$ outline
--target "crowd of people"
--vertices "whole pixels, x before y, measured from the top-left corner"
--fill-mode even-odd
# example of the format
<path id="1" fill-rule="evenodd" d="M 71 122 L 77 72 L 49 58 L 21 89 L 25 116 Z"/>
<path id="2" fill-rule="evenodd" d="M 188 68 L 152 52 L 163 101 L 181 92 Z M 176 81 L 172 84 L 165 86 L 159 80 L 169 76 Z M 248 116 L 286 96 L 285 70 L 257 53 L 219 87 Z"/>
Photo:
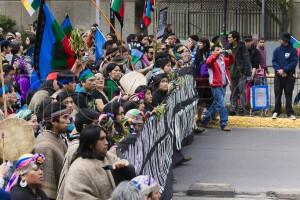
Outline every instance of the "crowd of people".
<path id="1" fill-rule="evenodd" d="M 203 133 L 207 124 L 219 114 L 221 131 L 231 131 L 228 122 L 228 115 L 245 115 L 247 100 L 245 91 L 248 82 L 255 84 L 266 84 L 266 75 L 268 71 L 266 64 L 266 51 L 264 47 L 264 39 L 246 36 L 242 42 L 238 31 L 232 31 L 228 35 L 226 44 L 222 43 L 220 36 L 216 36 L 210 41 L 206 38 L 200 38 L 196 35 L 192 35 L 182 43 L 170 29 L 158 42 L 154 36 L 130 34 L 125 42 L 118 39 L 115 34 L 106 34 L 106 41 L 103 47 L 104 55 L 100 60 L 95 60 L 95 24 L 91 29 L 81 34 L 87 50 L 82 51 L 83 59 L 77 59 L 71 70 L 52 71 L 42 82 L 32 82 L 31 75 L 38 70 L 33 64 L 35 33 L 31 31 L 25 39 L 20 33 L 0 32 L 1 58 L 4 74 L 0 90 L 1 119 L 14 117 L 26 120 L 30 125 L 36 138 L 32 154 L 24 154 L 17 160 L 3 163 L 0 170 L 1 194 L 3 198 L 15 200 L 52 199 L 69 199 L 156 200 L 160 198 L 158 182 L 148 175 L 136 175 L 134 167 L 123 156 L 129 145 L 134 144 L 142 130 L 144 122 L 151 116 L 157 114 L 157 107 L 165 103 L 166 97 L 175 89 L 172 78 L 181 68 L 193 67 L 196 89 L 199 96 L 197 116 L 194 122 L 194 133 Z M 297 51 L 289 44 L 290 34 L 286 33 L 282 35 L 281 46 L 274 51 L 273 66 L 275 70 L 275 107 L 273 119 L 281 114 L 281 98 L 283 90 L 286 96 L 287 116 L 296 120 L 291 104 L 295 70 L 298 60 Z M 138 86 L 131 95 L 120 82 L 122 76 L 135 71 L 145 76 L 147 84 Z M 228 113 L 224 98 L 227 85 L 231 91 L 231 106 Z M 192 159 L 182 155 L 176 163 L 177 166 Z"/>

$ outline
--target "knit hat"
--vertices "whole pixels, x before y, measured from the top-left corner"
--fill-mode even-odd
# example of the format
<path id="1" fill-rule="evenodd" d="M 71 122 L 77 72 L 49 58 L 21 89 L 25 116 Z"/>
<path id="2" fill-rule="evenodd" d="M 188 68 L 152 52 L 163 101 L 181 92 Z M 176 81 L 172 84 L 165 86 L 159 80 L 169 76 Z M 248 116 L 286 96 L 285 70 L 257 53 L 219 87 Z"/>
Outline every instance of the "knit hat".
<path id="1" fill-rule="evenodd" d="M 281 36 L 281 40 L 285 41 L 286 42 L 290 42 L 291 36 L 291 34 L 289 33 L 283 33 Z"/>
<path id="2" fill-rule="evenodd" d="M 45 160 L 45 156 L 42 154 L 38 154 L 25 154 L 21 156 L 18 160 L 16 164 L 16 168 L 7 185 L 6 190 L 8 192 L 10 192 L 13 187 L 14 186 L 18 183 L 19 177 L 27 173 L 32 170 L 35 170 L 37 165 L 38 166 L 43 165 L 43 164 Z"/>
<path id="3" fill-rule="evenodd" d="M 125 120 L 132 124 L 143 124 L 144 122 L 144 113 L 141 111 L 137 109 L 132 109 L 128 111 L 125 116 Z"/>
<path id="4" fill-rule="evenodd" d="M 132 179 L 131 182 L 140 192 L 143 196 L 147 196 L 153 192 L 157 191 L 159 190 L 159 186 L 155 180 L 151 177 L 147 175 L 141 175 Z"/>

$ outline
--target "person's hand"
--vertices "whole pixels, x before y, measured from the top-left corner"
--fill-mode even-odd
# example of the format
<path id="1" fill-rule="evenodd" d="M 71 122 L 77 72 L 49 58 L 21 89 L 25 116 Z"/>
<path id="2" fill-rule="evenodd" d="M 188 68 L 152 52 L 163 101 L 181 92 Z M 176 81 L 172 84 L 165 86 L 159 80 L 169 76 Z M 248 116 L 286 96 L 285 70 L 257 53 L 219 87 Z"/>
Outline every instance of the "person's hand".
<path id="1" fill-rule="evenodd" d="M 277 73 L 280 75 L 281 75 L 285 72 L 284 71 L 283 69 L 279 69 L 278 71 L 277 69 Z"/>
<path id="2" fill-rule="evenodd" d="M 117 147 L 118 146 L 114 145 L 109 149 L 109 152 L 115 155 L 117 155 Z"/>
<path id="3" fill-rule="evenodd" d="M 130 96 L 126 94 L 121 98 L 126 101 L 129 100 Z"/>
<path id="4" fill-rule="evenodd" d="M 7 165 L 7 162 L 3 163 L 0 165 L 0 178 L 4 176 L 7 172 L 9 168 Z"/>
<path id="5" fill-rule="evenodd" d="M 123 159 L 121 160 L 116 161 L 113 165 L 112 164 L 113 169 L 118 169 L 126 167 L 130 164 L 129 163 L 127 160 Z"/>

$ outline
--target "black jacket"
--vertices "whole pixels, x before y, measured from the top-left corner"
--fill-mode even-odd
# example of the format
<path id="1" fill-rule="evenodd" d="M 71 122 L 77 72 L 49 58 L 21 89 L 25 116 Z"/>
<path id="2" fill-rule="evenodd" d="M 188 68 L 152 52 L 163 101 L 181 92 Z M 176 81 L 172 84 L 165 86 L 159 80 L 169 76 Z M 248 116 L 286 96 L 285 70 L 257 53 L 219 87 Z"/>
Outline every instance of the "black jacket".
<path id="1" fill-rule="evenodd" d="M 251 65 L 252 63 L 252 68 L 258 69 L 259 68 L 260 60 L 260 54 L 256 47 L 254 46 L 250 46 L 252 47 L 248 49 L 250 55 Z"/>
<path id="2" fill-rule="evenodd" d="M 234 78 L 240 77 L 242 75 L 249 76 L 247 77 L 251 76 L 252 71 L 251 62 L 248 49 L 246 47 L 244 43 L 245 42 L 239 41 L 237 47 L 234 58 L 234 62 L 230 70 L 231 74 L 231 77 Z M 233 50 L 233 47 L 229 45 L 229 49 Z"/>
<path id="3" fill-rule="evenodd" d="M 11 198 L 11 200 L 45 200 L 49 200 L 46 195 L 41 189 L 37 189 L 36 192 L 36 194 L 33 193 L 32 190 L 27 187 L 24 188 L 19 186 L 20 185 L 15 185 L 17 186 L 14 186 L 10 194 Z"/>

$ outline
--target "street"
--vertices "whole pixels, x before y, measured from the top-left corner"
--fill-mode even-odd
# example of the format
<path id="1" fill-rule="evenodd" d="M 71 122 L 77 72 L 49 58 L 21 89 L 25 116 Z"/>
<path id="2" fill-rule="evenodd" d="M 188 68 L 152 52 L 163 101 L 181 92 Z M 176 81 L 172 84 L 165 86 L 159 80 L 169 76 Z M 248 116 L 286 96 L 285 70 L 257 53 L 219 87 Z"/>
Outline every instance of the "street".
<path id="1" fill-rule="evenodd" d="M 273 191 L 277 192 L 294 193 L 299 191 L 300 179 L 300 138 L 299 129 L 266 129 L 248 128 L 248 129 L 234 128 L 231 133 L 222 132 L 217 129 L 209 129 L 203 135 L 195 136 L 192 144 L 184 149 L 185 156 L 192 156 L 194 159 L 187 164 L 179 167 L 174 170 L 175 178 L 174 189 L 175 193 L 186 192 L 190 185 L 196 182 L 205 183 L 225 183 L 233 185 L 236 194 L 258 194 L 264 196 L 262 199 L 267 199 L 263 194 Z M 183 197 L 177 199 L 184 199 Z"/>

